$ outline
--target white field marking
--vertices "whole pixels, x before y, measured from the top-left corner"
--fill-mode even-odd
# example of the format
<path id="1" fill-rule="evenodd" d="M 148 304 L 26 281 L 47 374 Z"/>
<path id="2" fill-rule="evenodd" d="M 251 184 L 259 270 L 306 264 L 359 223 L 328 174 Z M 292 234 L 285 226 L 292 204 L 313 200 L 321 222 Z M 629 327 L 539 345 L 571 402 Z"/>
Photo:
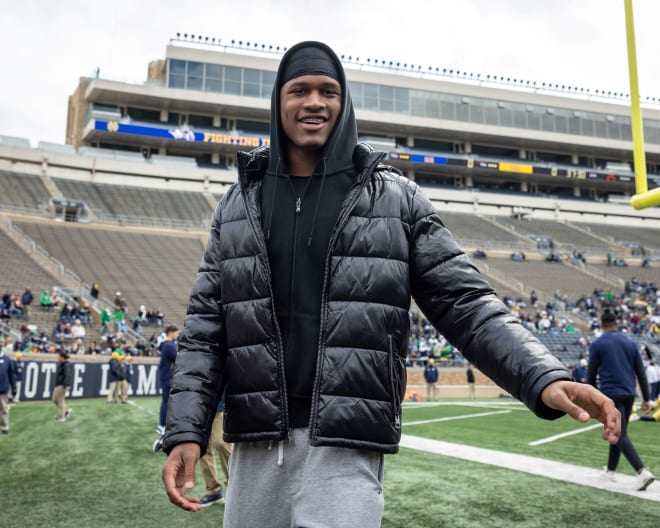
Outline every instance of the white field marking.
<path id="1" fill-rule="evenodd" d="M 510 410 L 502 410 L 498 411 L 494 411 L 483 413 L 477 413 L 447 417 L 432 419 L 415 421 L 411 422 L 405 422 L 401 425 L 405 426 L 425 424 L 432 423 L 449 421 L 465 419 L 473 418 L 496 415 L 505 414 L 510 413 Z"/>
<path id="2" fill-rule="evenodd" d="M 532 446 L 536 446 L 552 442 L 559 439 L 589 431 L 598 428 L 603 427 L 603 425 L 599 423 L 589 426 L 569 431 L 559 434 L 548 437 L 535 441 L 529 443 L 528 445 Z"/>
<path id="3" fill-rule="evenodd" d="M 426 408 L 431 407 L 450 406 L 471 407 L 488 409 L 489 408 L 494 408 L 506 409 L 514 411 L 528 411 L 528 408 L 521 403 L 511 402 L 512 401 L 504 402 L 477 402 L 466 400 L 467 401 L 444 402 L 436 402 L 404 403 L 403 408 L 407 410 Z"/>
<path id="4" fill-rule="evenodd" d="M 653 501 L 660 502 L 660 483 L 654 483 L 644 492 L 635 491 L 636 476 L 617 473 L 615 483 L 601 476 L 599 469 L 570 464 L 523 455 L 434 440 L 410 435 L 402 434 L 400 446 L 421 451 L 503 468 L 576 484 L 591 487 Z"/>
<path id="5" fill-rule="evenodd" d="M 138 409 L 151 415 L 156 415 L 159 413 L 158 412 L 148 409 L 137 404 L 133 401 L 128 399 L 127 403 L 137 408 Z"/>

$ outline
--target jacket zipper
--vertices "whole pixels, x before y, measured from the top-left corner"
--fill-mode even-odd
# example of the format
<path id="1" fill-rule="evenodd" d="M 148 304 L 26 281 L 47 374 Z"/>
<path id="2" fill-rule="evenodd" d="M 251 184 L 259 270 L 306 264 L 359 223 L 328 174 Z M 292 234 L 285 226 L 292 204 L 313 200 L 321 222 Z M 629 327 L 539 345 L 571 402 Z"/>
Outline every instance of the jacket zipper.
<path id="1" fill-rule="evenodd" d="M 394 347 L 392 334 L 387 334 L 388 346 L 388 360 L 392 400 L 392 409 L 395 427 L 399 429 L 401 425 L 400 419 L 400 415 L 398 411 L 398 403 L 397 401 L 399 397 L 396 385 L 395 372 L 396 365 L 395 354 L 396 353 Z"/>
<path id="2" fill-rule="evenodd" d="M 332 250 L 335 244 L 339 234 L 345 225 L 352 211 L 356 205 L 361 195 L 376 167 L 386 154 L 383 154 L 375 159 L 367 168 L 358 187 L 352 189 L 355 193 L 350 202 L 340 214 L 332 234 L 326 257 L 321 302 L 321 317 L 319 333 L 319 341 L 317 353 L 316 370 L 312 395 L 310 419 L 310 435 L 311 439 L 315 439 L 317 435 L 315 420 L 318 410 L 318 404 L 320 389 L 319 381 L 324 345 L 323 341 L 324 329 L 327 317 L 327 302 L 330 265 Z"/>
<path id="3" fill-rule="evenodd" d="M 278 371 L 280 379 L 280 398 L 283 403 L 284 425 L 284 439 L 289 438 L 289 426 L 288 405 L 285 372 L 284 361 L 284 350 L 282 336 L 276 316 L 274 295 L 272 287 L 272 277 L 265 240 L 263 235 L 263 231 L 256 227 L 255 219 L 253 218 L 247 191 L 247 183 L 245 175 L 245 163 L 243 157 L 239 154 L 238 158 L 239 178 L 241 191 L 244 201 L 247 218 L 264 260 L 263 262 L 266 272 L 267 281 L 272 307 L 272 322 L 275 329 L 278 349 L 277 353 L 278 363 Z"/>

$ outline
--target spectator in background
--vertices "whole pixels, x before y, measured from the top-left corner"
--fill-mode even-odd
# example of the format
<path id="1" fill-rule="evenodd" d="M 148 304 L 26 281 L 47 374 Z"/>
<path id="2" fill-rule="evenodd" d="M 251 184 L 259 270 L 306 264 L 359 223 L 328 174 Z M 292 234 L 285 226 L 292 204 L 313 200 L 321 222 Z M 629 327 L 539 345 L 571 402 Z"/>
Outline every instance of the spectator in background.
<path id="1" fill-rule="evenodd" d="M 45 290 L 41 293 L 40 298 L 40 305 L 42 310 L 46 311 L 50 311 L 52 308 L 52 301 L 50 293 L 46 290 Z"/>
<path id="2" fill-rule="evenodd" d="M 34 297 L 30 289 L 27 287 L 21 297 L 22 307 L 22 316 L 24 320 L 29 320 L 29 314 L 30 306 L 34 299 Z"/>
<path id="3" fill-rule="evenodd" d="M 71 334 L 73 337 L 73 339 L 80 340 L 84 340 L 86 336 L 86 330 L 82 323 L 80 319 L 76 319 L 74 323 L 71 327 Z"/>
<path id="4" fill-rule="evenodd" d="M 120 397 L 121 403 L 125 404 L 129 402 L 128 401 L 129 387 L 131 386 L 133 379 L 133 372 L 132 357 L 129 353 L 122 357 L 124 357 L 123 365 L 124 369 L 124 376 L 120 383 Z"/>
<path id="5" fill-rule="evenodd" d="M 113 319 L 115 323 L 115 331 L 123 333 L 126 333 L 125 313 L 120 306 L 116 306 L 112 314 Z"/>
<path id="6" fill-rule="evenodd" d="M 4 353 L 4 349 L 0 349 L 0 433 L 5 435 L 9 434 L 9 419 L 10 403 L 13 401 L 12 394 L 17 394 L 15 371 L 13 362 L 10 357 Z"/>
<path id="7" fill-rule="evenodd" d="M 20 395 L 22 384 L 24 368 L 23 353 L 19 351 L 15 353 L 15 358 L 13 362 L 13 366 L 15 374 L 16 384 L 15 390 L 13 392 L 13 400 L 18 403 L 20 400 Z"/>
<path id="8" fill-rule="evenodd" d="M 57 422 L 64 422 L 68 419 L 72 412 L 71 408 L 67 407 L 66 402 L 66 395 L 71 386 L 73 378 L 73 367 L 69 360 L 69 356 L 66 351 L 60 350 L 58 356 L 58 363 L 55 375 L 55 386 L 52 399 L 57 408 L 58 414 L 53 420 Z"/>
<path id="9" fill-rule="evenodd" d="M 101 324 L 100 333 L 103 334 L 106 332 L 110 332 L 108 325 L 112 321 L 112 316 L 108 308 L 104 308 L 100 313 L 100 322 Z"/>
<path id="10" fill-rule="evenodd" d="M 96 301 L 97 301 L 100 293 L 100 288 L 99 284 L 95 281 L 90 288 L 90 297 L 91 297 Z"/>
<path id="11" fill-rule="evenodd" d="M 85 354 L 86 350 L 84 343 L 81 339 L 76 339 L 70 351 L 72 353 L 70 354 L 81 355 Z"/>
<path id="12" fill-rule="evenodd" d="M 90 308 L 89 303 L 83 299 L 78 309 L 78 314 L 80 321 L 81 319 L 82 324 L 86 325 L 91 323 L 91 319 Z"/>
<path id="13" fill-rule="evenodd" d="M 427 386 L 427 400 L 431 401 L 436 399 L 436 384 L 439 378 L 439 373 L 433 358 L 428 360 L 424 370 L 424 378 L 426 382 Z"/>
<path id="14" fill-rule="evenodd" d="M 89 345 L 86 350 L 86 354 L 91 355 L 96 355 L 101 353 L 101 350 L 96 340 L 93 340 Z"/>
<path id="15" fill-rule="evenodd" d="M 174 366 L 177 354 L 178 343 L 177 342 L 180 332 L 176 326 L 172 325 L 168 325 L 165 329 L 165 336 L 159 346 L 160 360 L 158 369 L 159 377 L 162 393 L 162 398 L 157 433 L 162 436 L 165 430 L 167 408 Z"/>
<path id="16" fill-rule="evenodd" d="M 124 312 L 125 314 L 127 311 L 127 303 L 124 297 L 122 296 L 121 291 L 117 291 L 115 295 L 114 304 L 116 309 L 118 309 Z"/>
<path id="17" fill-rule="evenodd" d="M 469 399 L 473 400 L 477 400 L 476 391 L 476 381 L 474 371 L 472 365 L 468 362 L 466 370 L 467 383 L 468 387 L 468 395 Z"/>
<path id="18" fill-rule="evenodd" d="M 575 381 L 582 383 L 587 383 L 587 372 L 588 360 L 584 359 L 580 359 L 579 363 L 575 365 L 572 373 Z"/>
<path id="19" fill-rule="evenodd" d="M 650 400 L 654 401 L 658 399 L 660 382 L 660 367 L 657 363 L 654 357 L 649 362 L 645 370 L 649 386 L 650 396 Z"/>
<path id="20" fill-rule="evenodd" d="M 106 401 L 107 404 L 116 404 L 119 400 L 119 385 L 122 379 L 122 368 L 120 362 L 121 353 L 117 350 L 116 350 L 111 353 L 109 361 L 109 367 L 108 376 L 109 384 L 108 393 Z"/>
<path id="21" fill-rule="evenodd" d="M 627 428 L 635 398 L 636 390 L 635 376 L 637 378 L 642 394 L 642 411 L 647 412 L 651 410 L 649 391 L 642 358 L 635 342 L 618 330 L 616 315 L 609 309 L 605 309 L 601 316 L 603 334 L 592 343 L 589 350 L 589 357 L 587 382 L 595 387 L 598 376 L 601 392 L 610 397 L 614 402 L 621 415 L 621 433 L 617 444 L 610 444 L 608 461 L 603 473 L 609 480 L 615 480 L 615 472 L 622 452 L 637 473 L 638 479 L 635 490 L 643 491 L 655 480 L 654 476 L 644 465 L 627 433 Z"/>
<path id="22" fill-rule="evenodd" d="M 60 301 L 59 296 L 56 290 L 54 288 L 50 296 L 51 306 L 56 309 L 59 305 Z"/>

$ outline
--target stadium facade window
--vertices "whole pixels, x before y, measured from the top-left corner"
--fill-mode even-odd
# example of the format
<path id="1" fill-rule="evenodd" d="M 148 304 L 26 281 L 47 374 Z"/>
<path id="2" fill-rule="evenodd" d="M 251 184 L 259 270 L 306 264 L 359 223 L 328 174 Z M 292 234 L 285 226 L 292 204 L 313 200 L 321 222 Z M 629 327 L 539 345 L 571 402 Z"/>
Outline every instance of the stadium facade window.
<path id="1" fill-rule="evenodd" d="M 543 131 L 547 131 L 554 132 L 554 115 L 545 113 L 541 115 L 541 128 Z"/>
<path id="2" fill-rule="evenodd" d="M 607 129 L 606 122 L 602 121 L 594 121 L 595 129 L 595 136 L 604 138 L 607 137 Z"/>
<path id="3" fill-rule="evenodd" d="M 470 121 L 474 123 L 484 123 L 484 107 L 480 105 L 474 105 L 470 104 Z"/>
<path id="4" fill-rule="evenodd" d="M 276 73 L 269 71 L 262 71 L 261 86 L 261 97 L 270 98 L 273 88 L 275 81 Z"/>
<path id="5" fill-rule="evenodd" d="M 565 116 L 561 115 L 556 115 L 555 118 L 555 132 L 562 133 L 567 133 L 568 130 L 567 119 Z"/>
<path id="6" fill-rule="evenodd" d="M 213 128 L 213 117 L 209 116 L 202 115 L 188 114 L 188 124 L 192 126 L 196 127 Z"/>
<path id="7" fill-rule="evenodd" d="M 363 106 L 362 91 L 363 83 L 355 82 L 349 82 L 349 89 L 353 103 L 355 108 L 362 108 Z"/>
<path id="8" fill-rule="evenodd" d="M 469 101 L 463 101 L 463 97 L 451 94 L 359 82 L 348 82 L 355 108 L 360 109 L 439 119 L 455 120 L 499 126 L 625 140 L 631 139 L 630 118 L 623 116 L 610 116 L 589 112 L 580 112 L 579 116 L 572 110 L 508 102 L 501 102 L 503 107 L 498 107 L 498 101 L 470 96 Z M 270 98 L 276 72 L 174 59 L 168 59 L 168 87 L 264 98 Z M 660 122 L 646 120 L 645 142 L 660 144 Z"/>
<path id="9" fill-rule="evenodd" d="M 182 89 L 186 89 L 186 61 L 179 60 L 173 59 L 169 59 L 169 74 L 168 87 L 173 88 Z"/>
<path id="10" fill-rule="evenodd" d="M 204 64 L 199 62 L 189 61 L 188 64 L 187 73 L 186 77 L 187 81 L 186 88 L 192 90 L 203 90 L 204 72 Z"/>
<path id="11" fill-rule="evenodd" d="M 523 110 L 513 110 L 513 126 L 517 128 L 527 128 L 526 120 L 527 116 L 526 112 Z"/>
<path id="12" fill-rule="evenodd" d="M 245 132 L 249 132 L 267 135 L 269 134 L 269 122 L 261 122 L 245 120 L 240 120 L 236 119 L 236 129 Z"/>
<path id="13" fill-rule="evenodd" d="M 462 103 L 454 103 L 453 106 L 455 107 L 456 117 L 457 120 L 468 122 L 470 118 L 470 104 L 466 104 Z"/>
<path id="14" fill-rule="evenodd" d="M 379 107 L 380 111 L 394 113 L 394 87 L 386 86 L 380 86 L 379 95 L 380 102 Z"/>
<path id="15" fill-rule="evenodd" d="M 506 108 L 499 108 L 498 115 L 499 113 L 499 125 L 502 126 L 511 127 L 513 124 L 513 117 L 512 112 L 509 108 L 505 107 Z"/>
<path id="16" fill-rule="evenodd" d="M 486 124 L 493 125 L 498 125 L 498 113 L 497 108 L 494 104 L 485 106 L 485 120 Z"/>
<path id="17" fill-rule="evenodd" d="M 252 97 L 260 97 L 261 87 L 260 71 L 259 70 L 243 68 L 243 91 L 242 95 Z"/>
<path id="18" fill-rule="evenodd" d="M 237 67 L 225 66 L 224 73 L 225 73 L 224 78 L 223 93 L 235 95 L 241 95 L 241 80 L 242 82 L 241 68 Z"/>
<path id="19" fill-rule="evenodd" d="M 620 137 L 620 132 L 619 123 L 615 122 L 608 122 L 607 125 L 607 133 L 609 138 L 615 139 L 619 139 Z"/>
<path id="20" fill-rule="evenodd" d="M 204 88 L 206 92 L 222 93 L 222 81 L 224 74 L 224 67 L 220 65 L 210 64 L 206 64 L 205 81 Z"/>
<path id="21" fill-rule="evenodd" d="M 366 110 L 379 110 L 378 99 L 378 86 L 373 84 L 363 84 L 363 108 Z"/>
<path id="22" fill-rule="evenodd" d="M 398 113 L 403 113 L 408 114 L 410 111 L 410 96 L 408 88 L 395 88 L 395 111 Z"/>
<path id="23" fill-rule="evenodd" d="M 154 110 L 138 108 L 128 107 L 126 110 L 127 114 L 132 120 L 146 122 L 156 123 L 160 123 L 160 110 Z"/>

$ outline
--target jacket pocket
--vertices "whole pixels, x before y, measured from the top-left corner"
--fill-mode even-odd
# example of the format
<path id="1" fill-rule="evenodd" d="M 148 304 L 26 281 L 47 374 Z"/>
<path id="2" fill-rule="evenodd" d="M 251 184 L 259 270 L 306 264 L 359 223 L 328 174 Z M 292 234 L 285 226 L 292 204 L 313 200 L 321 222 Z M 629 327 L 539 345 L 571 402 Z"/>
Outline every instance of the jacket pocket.
<path id="1" fill-rule="evenodd" d="M 401 405 L 404 395 L 406 383 L 406 369 L 404 359 L 400 357 L 396 349 L 392 335 L 388 333 L 388 356 L 391 402 L 393 417 L 393 422 L 396 429 L 400 431 L 401 425 Z"/>

